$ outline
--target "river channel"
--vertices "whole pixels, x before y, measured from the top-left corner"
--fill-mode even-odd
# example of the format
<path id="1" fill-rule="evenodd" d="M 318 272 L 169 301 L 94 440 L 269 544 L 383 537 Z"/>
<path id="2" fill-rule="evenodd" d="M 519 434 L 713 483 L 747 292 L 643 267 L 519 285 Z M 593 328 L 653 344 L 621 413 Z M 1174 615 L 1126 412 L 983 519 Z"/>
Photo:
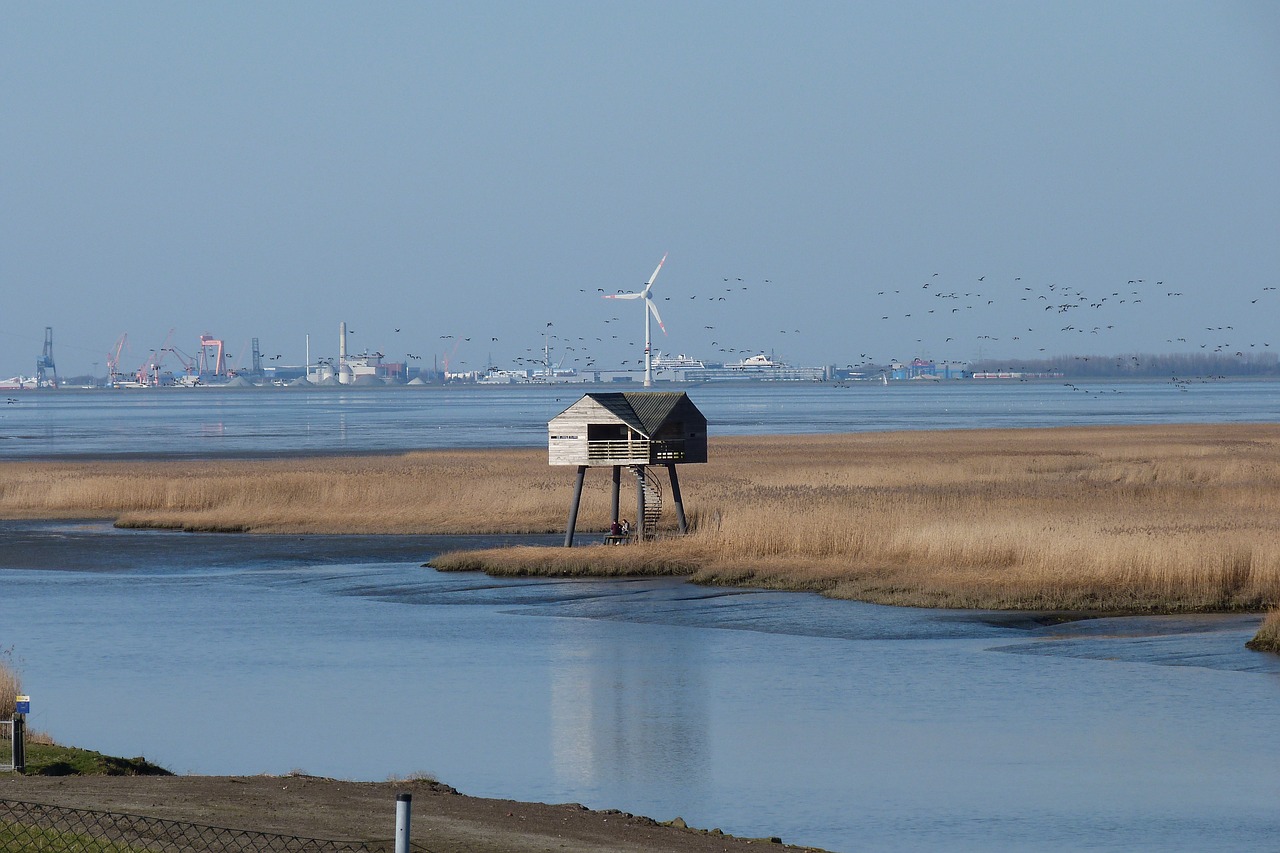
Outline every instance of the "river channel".
<path id="1" fill-rule="evenodd" d="M 0 524 L 0 635 L 22 670 L 35 728 L 108 753 L 145 756 L 176 771 L 206 774 L 305 773 L 370 781 L 428 772 L 470 794 L 616 808 L 748 836 L 771 835 L 832 850 L 1264 850 L 1280 836 L 1280 661 L 1242 648 L 1259 620 L 1251 615 L 1112 619 L 1047 625 L 1025 615 L 889 608 L 799 594 L 697 587 L 675 580 L 498 580 L 479 575 L 438 573 L 420 564 L 443 548 L 511 541 L 505 538 L 209 535 L 115 530 L 101 522 L 4 522 Z"/>

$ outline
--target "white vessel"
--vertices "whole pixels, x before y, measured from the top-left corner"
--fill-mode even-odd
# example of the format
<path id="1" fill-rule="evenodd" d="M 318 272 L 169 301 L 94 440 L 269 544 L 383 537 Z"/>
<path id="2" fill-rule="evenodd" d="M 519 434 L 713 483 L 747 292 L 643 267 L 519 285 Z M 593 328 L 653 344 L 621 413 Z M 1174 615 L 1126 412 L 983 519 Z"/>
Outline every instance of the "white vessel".
<path id="1" fill-rule="evenodd" d="M 759 354 L 741 360 L 735 363 L 729 363 L 725 365 L 725 369 L 749 370 L 772 369 L 781 369 L 786 368 L 785 364 L 775 362 L 770 356 L 763 354 Z"/>
<path id="2" fill-rule="evenodd" d="M 651 364 L 654 371 L 660 370 L 685 369 L 704 369 L 706 366 L 704 362 L 683 354 L 673 356 L 665 354 L 660 351 L 653 355 Z"/>
<path id="3" fill-rule="evenodd" d="M 37 388 L 38 384 L 36 378 L 24 377 L 19 375 L 5 380 L 0 380 L 0 389 L 9 390 L 33 390 Z"/>

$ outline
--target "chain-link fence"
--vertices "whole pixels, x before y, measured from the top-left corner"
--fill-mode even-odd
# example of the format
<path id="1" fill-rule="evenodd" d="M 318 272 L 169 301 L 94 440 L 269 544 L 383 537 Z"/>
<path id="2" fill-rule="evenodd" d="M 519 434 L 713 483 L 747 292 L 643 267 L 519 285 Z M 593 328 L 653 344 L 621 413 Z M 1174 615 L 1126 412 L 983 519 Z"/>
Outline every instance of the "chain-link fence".
<path id="1" fill-rule="evenodd" d="M 222 828 L 155 818 L 77 809 L 0 799 L 0 853 L 178 853 L 366 853 L 390 853 L 394 843 L 326 840 Z"/>

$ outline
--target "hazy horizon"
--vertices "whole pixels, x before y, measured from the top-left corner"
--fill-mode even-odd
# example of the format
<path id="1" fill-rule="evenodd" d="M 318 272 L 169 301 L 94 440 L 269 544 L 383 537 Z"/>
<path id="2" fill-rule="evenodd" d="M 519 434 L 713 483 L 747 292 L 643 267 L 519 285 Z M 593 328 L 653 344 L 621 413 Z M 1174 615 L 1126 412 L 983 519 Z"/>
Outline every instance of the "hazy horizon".
<path id="1" fill-rule="evenodd" d="M 424 365 L 447 353 L 459 369 L 516 365 L 541 349 L 548 322 L 567 366 L 633 367 L 642 354 L 642 303 L 601 300 L 602 293 L 637 289 L 669 251 L 654 292 L 668 335 L 655 329 L 655 349 L 721 361 L 765 351 L 796 364 L 1039 358 L 1069 354 L 1274 352 L 1280 304 L 1280 7 L 1269 3 L 723 3 L 593 4 L 195 5 L 8 4 L 3 44 L 5 309 L 0 318 L 0 377 L 32 373 L 49 325 L 59 374 L 104 373 L 107 353 L 128 333 L 122 368 L 134 369 L 174 331 L 171 345 L 193 356 L 202 332 L 225 340 L 233 362 L 247 367 L 251 337 L 279 364 L 301 364 L 308 333 L 314 357 L 336 355 L 339 321 L 350 324 L 350 347 Z"/>

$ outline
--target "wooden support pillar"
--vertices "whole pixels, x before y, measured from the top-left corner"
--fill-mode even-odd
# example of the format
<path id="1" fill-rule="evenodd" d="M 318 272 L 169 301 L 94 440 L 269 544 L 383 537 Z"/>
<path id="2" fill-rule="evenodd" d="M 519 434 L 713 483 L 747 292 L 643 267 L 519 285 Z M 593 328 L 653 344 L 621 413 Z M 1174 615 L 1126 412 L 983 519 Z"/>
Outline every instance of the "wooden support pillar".
<path id="1" fill-rule="evenodd" d="M 620 502 L 620 475 L 621 465 L 612 465 L 611 500 L 611 522 L 616 525 L 619 522 Z"/>
<path id="2" fill-rule="evenodd" d="M 635 468 L 637 480 L 636 498 L 637 496 L 637 514 L 634 528 L 638 540 L 643 540 L 645 531 L 645 478 L 648 470 L 643 466 L 638 466 Z"/>
<path id="3" fill-rule="evenodd" d="M 672 490 L 672 499 L 677 515 L 678 529 L 681 534 L 687 533 L 687 526 L 679 483 L 675 464 L 668 464 L 667 466 Z"/>
<path id="4" fill-rule="evenodd" d="M 587 466 L 580 464 L 577 468 L 576 482 L 571 506 L 568 518 L 564 547 L 572 547 L 580 501 Z"/>

